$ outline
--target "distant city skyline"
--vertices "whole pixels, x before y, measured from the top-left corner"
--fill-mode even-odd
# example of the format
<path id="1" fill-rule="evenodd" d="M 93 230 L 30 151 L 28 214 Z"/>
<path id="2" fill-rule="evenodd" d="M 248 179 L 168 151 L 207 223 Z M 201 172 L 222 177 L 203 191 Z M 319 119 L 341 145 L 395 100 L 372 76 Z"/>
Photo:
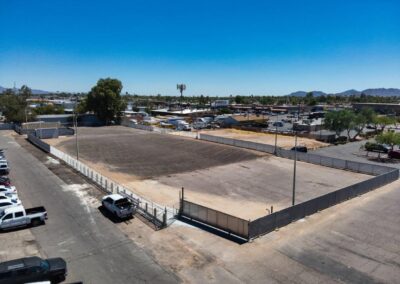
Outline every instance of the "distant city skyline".
<path id="1" fill-rule="evenodd" d="M 2 1 L 0 12 L 0 36 L 2 40 L 0 47 L 0 86 L 12 88 L 15 81 L 18 87 L 25 84 L 32 88 L 50 91 L 87 92 L 100 78 L 109 77 L 120 79 L 124 86 L 123 93 L 179 95 L 176 84 L 184 83 L 188 86 L 185 95 L 227 96 L 231 95 L 284 95 L 297 91 L 320 91 L 335 93 L 351 89 L 363 90 L 369 88 L 400 88 L 400 1 L 390 0 L 320 1 L 316 0 L 294 1 L 183 1 L 96 1 L 96 5 L 87 1 L 66 1 L 60 4 L 50 0 Z"/>

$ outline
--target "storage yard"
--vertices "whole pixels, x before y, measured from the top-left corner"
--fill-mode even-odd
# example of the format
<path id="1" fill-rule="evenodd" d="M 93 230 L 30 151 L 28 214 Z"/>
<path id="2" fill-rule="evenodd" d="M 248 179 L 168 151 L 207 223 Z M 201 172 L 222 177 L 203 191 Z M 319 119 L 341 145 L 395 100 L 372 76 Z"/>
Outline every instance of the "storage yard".
<path id="1" fill-rule="evenodd" d="M 267 214 L 273 205 L 274 212 L 291 205 L 293 161 L 258 152 L 172 135 L 163 135 L 129 128 L 112 126 L 99 128 L 79 128 L 79 149 L 80 159 L 98 171 L 142 196 L 160 204 L 178 208 L 179 189 L 185 187 L 185 198 L 221 211 L 246 219 L 254 219 Z M 296 202 L 301 202 L 369 178 L 370 176 L 299 162 L 297 168 L 297 189 Z M 64 138 L 46 140 L 46 142 L 71 155 L 75 156 L 75 137 Z"/>

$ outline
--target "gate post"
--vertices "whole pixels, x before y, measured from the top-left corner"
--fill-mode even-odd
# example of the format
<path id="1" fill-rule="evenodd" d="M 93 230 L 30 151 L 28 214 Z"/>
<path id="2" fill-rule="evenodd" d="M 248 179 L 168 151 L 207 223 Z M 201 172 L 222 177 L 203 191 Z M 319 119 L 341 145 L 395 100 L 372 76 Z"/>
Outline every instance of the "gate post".
<path id="1" fill-rule="evenodd" d="M 163 216 L 163 227 L 166 227 L 167 225 L 167 211 L 165 206 L 165 210 Z"/>
<path id="2" fill-rule="evenodd" d="M 183 212 L 184 200 L 184 187 L 182 187 L 180 194 L 180 203 L 179 214 L 180 216 Z"/>

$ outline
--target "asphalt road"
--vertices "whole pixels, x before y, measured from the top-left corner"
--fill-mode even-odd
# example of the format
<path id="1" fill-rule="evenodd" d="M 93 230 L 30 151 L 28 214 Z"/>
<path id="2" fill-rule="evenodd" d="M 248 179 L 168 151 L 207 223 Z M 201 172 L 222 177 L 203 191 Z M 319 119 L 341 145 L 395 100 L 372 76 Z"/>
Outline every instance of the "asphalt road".
<path id="1" fill-rule="evenodd" d="M 158 265 L 146 251 L 135 244 L 127 237 L 108 219 L 103 216 L 97 208 L 96 199 L 90 200 L 81 189 L 90 186 L 86 184 L 67 184 L 51 171 L 35 157 L 28 152 L 10 137 L 5 137 L 4 132 L 0 132 L 0 148 L 7 148 L 6 154 L 12 168 L 10 176 L 19 193 L 21 199 L 26 207 L 42 205 L 46 207 L 49 217 L 46 225 L 33 228 L 31 230 L 40 248 L 40 254 L 50 257 L 62 257 L 67 260 L 69 273 L 67 282 L 81 281 L 85 283 L 133 283 L 152 282 L 175 283 L 181 281 L 175 275 L 171 275 Z"/>

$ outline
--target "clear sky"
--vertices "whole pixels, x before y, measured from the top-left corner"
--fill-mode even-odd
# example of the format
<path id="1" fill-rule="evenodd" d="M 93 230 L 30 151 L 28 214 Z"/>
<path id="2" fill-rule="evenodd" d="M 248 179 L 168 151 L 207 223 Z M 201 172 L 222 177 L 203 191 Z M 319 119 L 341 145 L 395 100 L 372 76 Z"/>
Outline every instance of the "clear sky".
<path id="1" fill-rule="evenodd" d="M 0 86 L 10 87 L 16 82 L 18 86 L 25 84 L 31 87 L 53 91 L 88 91 L 100 77 L 113 77 L 121 80 L 125 91 L 143 94 L 178 94 L 176 83 L 187 83 L 187 95 L 250 95 L 283 95 L 297 90 L 337 92 L 352 88 L 361 89 L 379 87 L 400 87 L 400 0 L 260 0 L 256 1 L 214 0 L 115 0 L 111 1 L 65 0 L 0 0 Z"/>

